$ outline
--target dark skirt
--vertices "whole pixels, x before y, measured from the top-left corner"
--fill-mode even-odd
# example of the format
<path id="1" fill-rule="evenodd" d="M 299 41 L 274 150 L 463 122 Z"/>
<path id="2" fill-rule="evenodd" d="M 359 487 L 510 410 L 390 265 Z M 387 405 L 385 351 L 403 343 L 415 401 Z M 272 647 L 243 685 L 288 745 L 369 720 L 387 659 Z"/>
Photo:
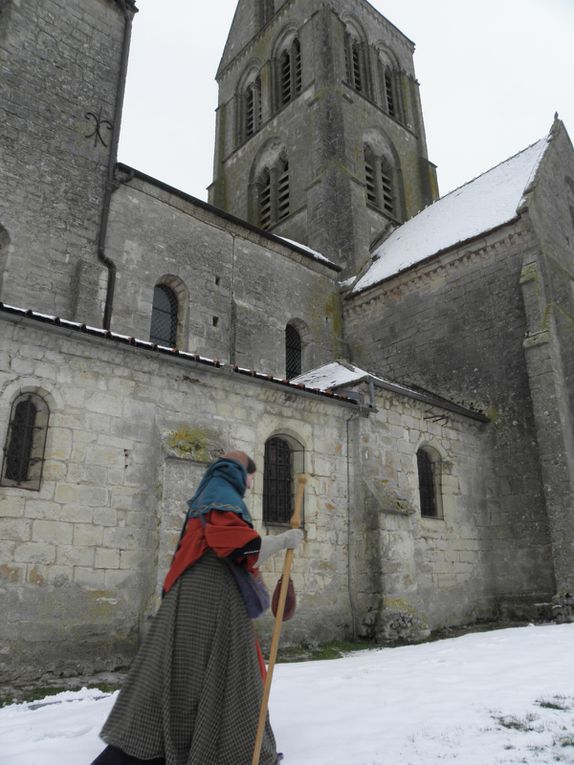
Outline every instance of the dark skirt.
<path id="1" fill-rule="evenodd" d="M 263 686 L 257 653 L 254 630 L 235 580 L 225 564 L 208 552 L 198 563 L 183 574 L 164 599 L 101 734 L 108 747 L 92 765 L 139 765 L 140 759 L 150 765 L 251 765 Z M 277 757 L 274 735 L 267 719 L 260 765 L 275 765 Z M 117 759 L 126 754 L 130 759 Z"/>
<path id="2" fill-rule="evenodd" d="M 92 765 L 143 765 L 165 765 L 165 758 L 157 758 L 145 761 L 131 756 L 114 747 L 109 746 L 93 761 Z"/>

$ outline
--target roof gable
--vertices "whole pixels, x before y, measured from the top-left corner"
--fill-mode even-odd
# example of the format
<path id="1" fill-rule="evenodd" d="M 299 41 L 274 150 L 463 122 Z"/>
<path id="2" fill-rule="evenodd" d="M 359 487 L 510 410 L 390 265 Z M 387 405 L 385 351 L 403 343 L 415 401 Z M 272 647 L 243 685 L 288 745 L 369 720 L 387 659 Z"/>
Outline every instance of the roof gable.
<path id="1" fill-rule="evenodd" d="M 353 294 L 359 292 L 399 273 L 444 250 L 492 230 L 515 219 L 519 213 L 525 193 L 529 190 L 535 178 L 537 170 L 551 139 L 550 134 L 521 152 L 436 201 L 394 231 L 373 253 L 373 263 L 357 281 L 353 289 Z"/>

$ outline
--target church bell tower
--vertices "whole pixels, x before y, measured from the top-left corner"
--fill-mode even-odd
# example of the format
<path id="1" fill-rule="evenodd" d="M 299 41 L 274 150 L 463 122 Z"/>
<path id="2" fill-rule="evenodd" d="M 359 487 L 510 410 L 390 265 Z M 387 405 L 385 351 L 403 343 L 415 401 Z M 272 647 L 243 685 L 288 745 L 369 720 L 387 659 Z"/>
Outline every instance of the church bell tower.
<path id="1" fill-rule="evenodd" d="M 262 228 L 314 248 L 353 273 L 366 261 L 373 246 L 393 229 L 438 197 L 435 168 L 428 160 L 422 111 L 413 63 L 414 44 L 365 0 L 239 0 L 217 75 L 219 89 L 213 183 L 210 187 L 210 203 Z"/>

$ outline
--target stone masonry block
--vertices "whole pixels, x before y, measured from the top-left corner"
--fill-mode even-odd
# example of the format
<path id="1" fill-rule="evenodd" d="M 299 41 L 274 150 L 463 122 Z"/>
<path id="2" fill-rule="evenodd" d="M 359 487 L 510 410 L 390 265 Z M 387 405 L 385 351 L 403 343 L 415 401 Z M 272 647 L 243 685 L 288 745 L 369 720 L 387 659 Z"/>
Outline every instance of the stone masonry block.
<path id="1" fill-rule="evenodd" d="M 95 554 L 95 547 L 80 547 L 76 545 L 59 545 L 57 551 L 56 563 L 60 566 L 65 567 L 81 566 L 88 567 L 93 566 Z"/>
<path id="2" fill-rule="evenodd" d="M 23 497 L 8 497 L 0 499 L 0 518 L 18 518 L 24 515 L 25 502 Z"/>
<path id="3" fill-rule="evenodd" d="M 88 567 L 79 567 L 79 566 L 74 569 L 74 581 L 78 584 L 87 588 L 100 589 L 105 589 L 105 579 L 104 570 L 100 569 L 95 569 Z"/>
<path id="4" fill-rule="evenodd" d="M 33 540 L 37 542 L 42 542 L 60 544 L 71 544 L 73 535 L 73 525 L 69 523 L 58 521 L 36 520 L 33 523 Z"/>
<path id="5" fill-rule="evenodd" d="M 102 544 L 103 534 L 103 530 L 100 526 L 89 524 L 75 524 L 73 537 L 74 545 L 82 547 L 85 546 L 96 546 Z"/>
<path id="6" fill-rule="evenodd" d="M 76 503 L 89 507 L 107 507 L 109 503 L 109 494 L 108 490 L 102 487 L 66 484 L 59 484 L 56 489 L 55 495 L 56 501 L 64 503 Z"/>
<path id="7" fill-rule="evenodd" d="M 0 539 L 21 542 L 29 541 L 31 538 L 31 527 L 32 523 L 30 520 L 22 519 L 13 519 L 9 518 L 0 520 Z"/>
<path id="8" fill-rule="evenodd" d="M 56 549 L 54 545 L 44 544 L 36 542 L 29 542 L 17 546 L 14 552 L 14 562 L 41 563 L 49 564 L 54 562 L 56 558 Z"/>
<path id="9" fill-rule="evenodd" d="M 96 548 L 95 555 L 95 569 L 118 569 L 120 566 L 120 552 L 116 549 Z"/>

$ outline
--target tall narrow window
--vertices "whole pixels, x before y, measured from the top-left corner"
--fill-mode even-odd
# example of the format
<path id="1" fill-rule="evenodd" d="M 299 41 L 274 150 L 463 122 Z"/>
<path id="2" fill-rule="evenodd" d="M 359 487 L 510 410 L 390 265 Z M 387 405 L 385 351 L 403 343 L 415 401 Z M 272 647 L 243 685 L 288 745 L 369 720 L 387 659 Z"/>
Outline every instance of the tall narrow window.
<path id="1" fill-rule="evenodd" d="M 440 455 L 433 449 L 429 447 L 425 447 L 417 450 L 417 459 L 421 515 L 425 517 L 436 518 L 442 518 L 442 505 L 440 471 L 441 466 Z"/>
<path id="2" fill-rule="evenodd" d="M 375 158 L 371 150 L 366 146 L 364 151 L 365 173 L 365 177 L 367 197 L 368 202 L 374 206 L 377 206 L 378 199 L 377 194 L 376 171 Z"/>
<path id="3" fill-rule="evenodd" d="M 347 82 L 353 89 L 360 93 L 366 94 L 367 89 L 366 84 L 366 65 L 363 45 L 360 39 L 354 32 L 347 30 L 345 37 L 345 53 L 347 76 Z"/>
<path id="4" fill-rule="evenodd" d="M 277 220 L 279 221 L 285 218 L 289 215 L 290 207 L 289 173 L 289 165 L 286 159 L 285 159 L 280 162 L 277 183 Z"/>
<path id="5" fill-rule="evenodd" d="M 395 215 L 395 199 L 393 185 L 392 169 L 387 161 L 383 159 L 381 163 L 380 175 L 381 183 L 382 206 L 384 210 L 392 215 Z"/>
<path id="6" fill-rule="evenodd" d="M 178 304 L 177 299 L 173 291 L 164 284 L 156 285 L 154 290 L 151 323 L 150 334 L 150 341 L 162 345 L 174 348 L 177 343 L 178 311 Z"/>
<path id="7" fill-rule="evenodd" d="M 286 361 L 286 378 L 289 380 L 301 374 L 302 368 L 302 343 L 300 334 L 293 325 L 288 324 L 286 328 L 285 337 Z"/>
<path id="8" fill-rule="evenodd" d="M 394 78 L 392 73 L 387 69 L 384 75 L 384 82 L 387 111 L 390 116 L 395 117 L 397 116 L 396 109 L 396 103 L 394 89 Z"/>
<path id="9" fill-rule="evenodd" d="M 265 447 L 265 457 L 263 495 L 263 523 L 274 523 L 285 524 L 289 523 L 292 514 L 293 480 L 291 450 L 289 443 L 285 439 L 275 436 L 267 441 Z"/>
<path id="10" fill-rule="evenodd" d="M 302 68 L 301 49 L 299 40 L 296 37 L 291 43 L 289 47 L 283 50 L 279 56 L 278 61 L 278 100 L 279 106 L 284 106 L 292 100 L 301 92 L 302 84 Z"/>
<path id="11" fill-rule="evenodd" d="M 367 145 L 364 150 L 365 183 L 366 195 L 368 204 L 393 217 L 398 219 L 398 203 L 396 185 L 396 174 L 392 165 L 385 157 L 377 156 L 371 147 Z"/>
<path id="12" fill-rule="evenodd" d="M 241 106 L 242 114 L 241 118 L 242 124 L 240 132 L 240 136 L 241 140 L 246 140 L 260 130 L 262 118 L 261 91 L 261 84 L 260 77 L 258 76 L 246 85 L 242 95 L 242 101 Z"/>
<path id="13" fill-rule="evenodd" d="M 264 168 L 260 173 L 257 184 L 258 191 L 259 223 L 260 227 L 267 230 L 271 228 L 290 214 L 290 185 L 289 164 L 287 158 L 283 155 L 269 167 Z"/>
<path id="14" fill-rule="evenodd" d="M 5 448 L 1 485 L 8 486 L 15 486 L 26 489 L 36 490 L 40 488 L 48 424 L 49 412 L 46 402 L 39 396 L 33 393 L 27 393 L 19 396 L 13 403 Z"/>
<path id="15" fill-rule="evenodd" d="M 271 175 L 269 170 L 265 170 L 262 175 L 260 189 L 259 208 L 260 206 L 260 226 L 264 229 L 270 229 L 272 222 L 271 197 Z"/>

